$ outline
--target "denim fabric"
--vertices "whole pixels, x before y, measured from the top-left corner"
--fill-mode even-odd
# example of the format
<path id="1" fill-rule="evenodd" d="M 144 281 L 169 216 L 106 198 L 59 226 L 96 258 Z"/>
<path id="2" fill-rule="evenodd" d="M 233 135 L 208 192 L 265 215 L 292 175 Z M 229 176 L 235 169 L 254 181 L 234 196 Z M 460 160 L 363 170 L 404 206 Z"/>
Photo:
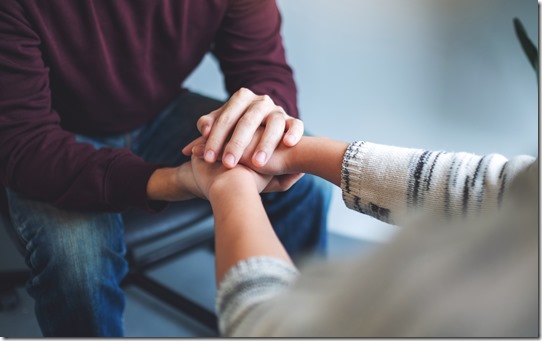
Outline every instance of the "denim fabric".
<path id="1" fill-rule="evenodd" d="M 13 226 L 25 246 L 25 259 L 33 274 L 27 285 L 27 290 L 35 301 L 35 313 L 44 336 L 122 336 L 125 299 L 120 284 L 127 272 L 128 265 L 125 259 L 124 227 L 121 215 L 112 213 L 88 213 L 62 210 L 46 203 L 32 200 L 6 189 Z M 219 107 L 221 102 L 192 93 L 183 93 L 155 119 L 146 126 L 126 134 L 102 137 L 77 136 L 78 141 L 92 144 L 97 148 L 105 146 L 130 149 L 145 160 L 166 165 L 178 165 L 188 160 L 180 151 L 183 146 L 198 136 L 196 122 L 199 117 Z M 287 192 L 264 194 L 262 199 L 279 238 L 293 257 L 312 251 L 324 253 L 326 245 L 326 230 L 327 212 L 331 195 L 331 186 L 322 180 L 306 175 Z"/>

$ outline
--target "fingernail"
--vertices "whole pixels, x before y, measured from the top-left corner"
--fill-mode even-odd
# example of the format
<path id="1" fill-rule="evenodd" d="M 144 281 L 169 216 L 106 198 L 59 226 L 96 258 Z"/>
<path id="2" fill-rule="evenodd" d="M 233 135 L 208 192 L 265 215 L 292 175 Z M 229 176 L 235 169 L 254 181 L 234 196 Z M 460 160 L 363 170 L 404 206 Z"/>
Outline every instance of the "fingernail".
<path id="1" fill-rule="evenodd" d="M 296 142 L 296 137 L 292 134 L 287 134 L 285 138 L 285 139 L 288 143 L 292 144 Z"/>
<path id="2" fill-rule="evenodd" d="M 261 151 L 255 155 L 255 160 L 260 164 L 265 164 L 267 158 L 267 154 L 265 152 Z"/>
<path id="3" fill-rule="evenodd" d="M 214 162 L 215 160 L 215 155 L 214 151 L 210 150 L 209 150 L 205 153 L 205 157 L 204 157 L 206 161 L 210 162 Z"/>
<path id="4" fill-rule="evenodd" d="M 233 167 L 235 164 L 235 158 L 232 153 L 227 153 L 229 154 L 226 154 L 223 160 L 226 165 Z"/>

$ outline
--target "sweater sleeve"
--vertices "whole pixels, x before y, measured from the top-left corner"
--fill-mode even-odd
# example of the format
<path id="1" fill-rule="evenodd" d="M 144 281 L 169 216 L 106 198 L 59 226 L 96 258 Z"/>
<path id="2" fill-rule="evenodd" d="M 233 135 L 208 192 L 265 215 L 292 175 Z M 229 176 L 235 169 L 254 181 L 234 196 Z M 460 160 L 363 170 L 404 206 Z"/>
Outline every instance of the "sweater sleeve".
<path id="1" fill-rule="evenodd" d="M 390 244 L 368 257 L 364 254 L 352 258 L 318 263 L 303 269 L 301 277 L 294 267 L 277 258 L 255 257 L 240 262 L 229 270 L 219 286 L 216 307 L 221 335 L 241 337 L 284 336 L 291 337 L 324 336 L 362 337 L 420 335 L 448 335 L 452 331 L 467 335 L 479 331 L 478 319 L 483 316 L 495 322 L 493 303 L 511 290 L 532 300 L 536 295 L 536 256 L 538 246 L 535 242 L 537 233 L 535 199 L 538 194 L 538 169 L 536 160 L 528 156 L 519 156 L 510 160 L 495 154 L 480 157 L 472 154 L 435 152 L 386 146 L 354 141 L 344 155 L 342 184 L 345 201 L 349 207 L 386 221 L 394 221 L 401 211 L 413 211 L 413 199 L 425 211 L 435 209 L 444 214 L 459 216 L 498 207 L 505 196 L 517 191 L 531 194 L 514 200 L 500 216 L 512 219 L 499 225 L 493 215 L 483 215 L 481 220 L 472 219 L 470 224 L 453 225 L 454 228 L 436 229 L 429 223 L 426 229 L 406 228 Z M 499 326 L 505 330 L 523 324 L 523 318 L 509 318 L 501 317 Z M 513 270 L 525 265 L 521 277 L 502 270 L 502 264 L 513 264 Z M 480 289 L 499 282 L 507 284 L 496 291 Z M 529 176 L 532 182 L 520 183 L 521 174 Z M 514 284 L 502 278 L 521 278 Z M 466 312 L 464 319 L 448 318 Z M 414 315 L 420 324 L 409 323 Z M 502 254 L 505 258 L 485 256 Z M 471 234 L 474 225 L 479 233 Z M 411 312 L 421 308 L 418 315 Z M 433 306 L 426 302 L 439 302 Z"/>
<path id="2" fill-rule="evenodd" d="M 501 203 L 503 195 L 516 175 L 533 163 L 535 159 L 529 156 L 517 156 L 510 160 L 499 154 L 480 156 L 464 152 L 458 153 L 436 152 L 382 145 L 365 142 L 353 142 L 348 147 L 343 160 L 341 188 L 343 192 L 343 199 L 348 207 L 362 213 L 369 215 L 385 222 L 402 225 L 402 219 L 415 214 L 419 218 L 427 215 L 450 218 L 457 216 L 467 217 L 496 209 Z"/>
<path id="3" fill-rule="evenodd" d="M 221 335 L 228 336 L 234 335 L 238 327 L 244 323 L 244 318 L 256 307 L 262 302 L 266 302 L 282 292 L 292 284 L 298 276 L 298 272 L 296 268 L 280 259 L 271 257 L 262 256 L 247 259 L 238 263 L 229 270 L 220 284 L 217 294 L 216 309 L 219 319 L 219 328 Z"/>
<path id="4" fill-rule="evenodd" d="M 151 210 L 161 208 L 165 203 L 148 201 L 146 193 L 146 186 L 151 173 L 160 166 L 145 162 L 127 150 L 104 148 L 97 150 L 89 144 L 78 143 L 72 134 L 62 129 L 60 125 L 60 118 L 53 106 L 49 81 L 49 69 L 40 51 L 41 38 L 33 29 L 18 2 L 6 1 L 0 4 L 0 176 L 2 184 L 33 199 L 49 202 L 59 207 L 70 209 L 110 211 L 119 211 L 130 206 L 139 207 Z"/>
<path id="5" fill-rule="evenodd" d="M 298 112 L 296 100 L 297 92 L 293 77 L 293 73 L 286 61 L 285 53 L 280 32 L 281 22 L 280 14 L 274 0 L 234 0 L 229 2 L 229 6 L 215 40 L 215 44 L 212 51 L 219 61 L 221 69 L 225 77 L 226 87 L 229 93 L 233 93 L 242 87 L 247 87 L 257 94 L 262 95 L 267 94 L 291 116 L 298 117 Z"/>

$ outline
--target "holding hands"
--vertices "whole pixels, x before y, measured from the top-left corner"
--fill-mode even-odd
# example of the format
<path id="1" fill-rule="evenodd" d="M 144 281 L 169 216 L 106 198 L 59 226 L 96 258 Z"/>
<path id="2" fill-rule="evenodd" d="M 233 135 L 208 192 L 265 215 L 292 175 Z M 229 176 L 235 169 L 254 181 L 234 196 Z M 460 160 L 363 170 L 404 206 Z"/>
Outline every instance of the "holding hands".
<path id="1" fill-rule="evenodd" d="M 220 191 L 231 185 L 241 182 L 248 188 L 254 189 L 259 193 L 263 191 L 270 183 L 272 176 L 264 175 L 255 172 L 244 166 L 240 165 L 230 170 L 225 167 L 220 163 L 209 164 L 199 157 L 194 154 L 191 161 L 194 182 L 199 192 L 203 198 L 209 199 L 210 195 L 213 191 Z"/>
<path id="2" fill-rule="evenodd" d="M 302 177 L 302 173 L 273 176 L 275 174 L 262 174 L 257 172 L 242 164 L 238 165 L 232 169 L 228 169 L 221 163 L 208 163 L 203 159 L 204 155 L 205 145 L 203 141 L 195 145 L 192 150 L 192 158 L 191 162 L 192 168 L 192 175 L 200 197 L 209 198 L 209 192 L 214 185 L 219 186 L 224 182 L 236 182 L 232 179 L 244 179 L 245 183 L 241 185 L 254 187 L 259 193 L 264 192 L 275 192 L 286 191 Z M 280 155 L 285 156 L 284 150 L 282 153 L 276 153 L 271 162 L 268 163 L 267 170 L 274 170 L 277 174 L 281 174 L 280 165 L 281 161 Z M 252 150 L 249 148 L 241 160 L 246 159 Z"/>
<path id="3" fill-rule="evenodd" d="M 280 106 L 275 105 L 268 95 L 259 96 L 247 89 L 243 88 L 238 91 L 220 108 L 200 118 L 197 123 L 197 127 L 202 135 L 181 150 L 186 156 L 192 155 L 191 170 L 193 183 L 190 187 L 192 192 L 199 197 L 209 198 L 209 192 L 213 186 L 239 178 L 248 181 L 247 186 L 253 186 L 260 192 L 274 192 L 287 190 L 302 177 L 303 173 L 288 174 L 286 165 L 288 157 L 288 150 L 299 142 L 303 134 L 303 123 L 299 119 L 288 116 Z"/>
<path id="4" fill-rule="evenodd" d="M 205 141 L 205 146 L 203 155 L 205 160 L 211 163 L 221 159 L 225 167 L 230 168 L 235 167 L 245 153 L 248 146 L 252 146 L 250 158 L 254 165 L 264 166 L 282 141 L 285 146 L 290 147 L 295 146 L 302 137 L 304 130 L 303 121 L 286 114 L 282 107 L 276 105 L 268 95 L 258 96 L 249 89 L 241 88 L 220 108 L 200 118 L 197 123 L 197 127 L 204 140 L 198 139 L 183 148 L 184 155 L 190 155 L 192 149 L 195 145 Z M 259 129 L 263 129 L 260 133 L 256 134 Z"/>

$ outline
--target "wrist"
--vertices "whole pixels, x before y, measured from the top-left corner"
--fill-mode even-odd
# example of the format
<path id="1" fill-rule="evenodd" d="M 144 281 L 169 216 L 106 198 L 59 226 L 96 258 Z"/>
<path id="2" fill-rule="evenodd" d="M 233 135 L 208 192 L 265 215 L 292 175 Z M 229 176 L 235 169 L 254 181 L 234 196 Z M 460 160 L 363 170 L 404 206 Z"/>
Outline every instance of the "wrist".
<path id="1" fill-rule="evenodd" d="M 292 147 L 292 153 L 289 154 L 285 162 L 288 173 L 308 173 L 308 166 L 311 162 L 311 159 L 314 158 L 314 145 L 318 142 L 316 137 L 303 136 L 296 146 Z"/>
<path id="2" fill-rule="evenodd" d="M 244 196 L 251 193 L 259 194 L 256 183 L 251 175 L 239 168 L 235 168 L 228 171 L 215 178 L 208 188 L 208 198 L 211 203 L 220 201 L 221 200 L 231 200 L 232 196 L 234 198 Z M 225 198 L 221 199 L 220 198 L 225 196 Z"/>
<path id="3" fill-rule="evenodd" d="M 147 197 L 152 200 L 177 201 L 191 199 L 195 197 L 194 190 L 187 185 L 191 182 L 186 180 L 189 175 L 187 167 L 191 165 L 187 163 L 175 168 L 170 167 L 160 168 L 154 171 L 151 175 L 147 184 Z"/>
<path id="4" fill-rule="evenodd" d="M 338 186 L 340 186 L 343 157 L 349 143 L 334 140 L 324 137 L 304 136 L 296 146 L 290 158 L 288 167 L 290 173 L 307 173 L 315 175 L 333 183 Z"/>

